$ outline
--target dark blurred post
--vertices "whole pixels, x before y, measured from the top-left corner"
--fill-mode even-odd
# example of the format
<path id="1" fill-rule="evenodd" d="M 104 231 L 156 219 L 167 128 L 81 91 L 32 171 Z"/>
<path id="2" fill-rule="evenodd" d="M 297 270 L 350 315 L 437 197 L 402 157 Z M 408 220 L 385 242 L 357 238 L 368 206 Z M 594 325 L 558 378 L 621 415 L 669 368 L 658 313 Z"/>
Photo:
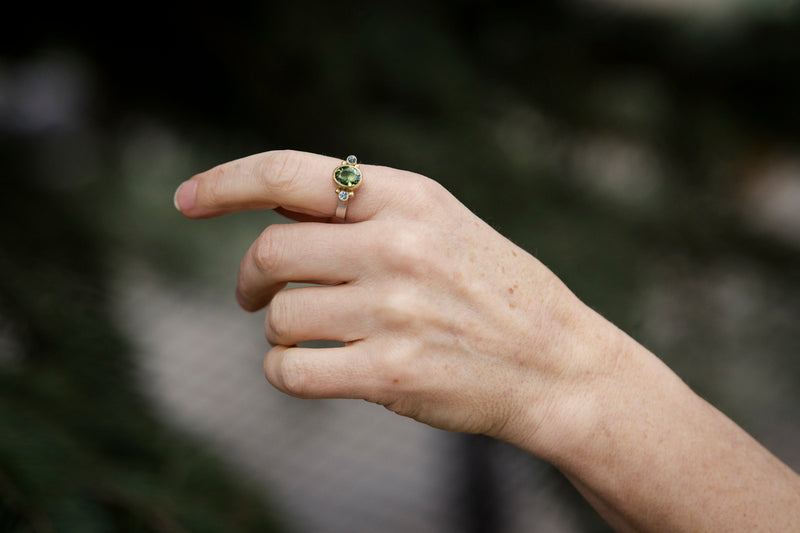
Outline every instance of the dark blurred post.
<path id="1" fill-rule="evenodd" d="M 457 468 L 462 472 L 463 480 L 457 491 L 457 531 L 468 533 L 491 533 L 503 531 L 501 501 L 498 491 L 497 472 L 492 460 L 492 454 L 497 442 L 485 436 L 464 434 L 458 436 Z"/>

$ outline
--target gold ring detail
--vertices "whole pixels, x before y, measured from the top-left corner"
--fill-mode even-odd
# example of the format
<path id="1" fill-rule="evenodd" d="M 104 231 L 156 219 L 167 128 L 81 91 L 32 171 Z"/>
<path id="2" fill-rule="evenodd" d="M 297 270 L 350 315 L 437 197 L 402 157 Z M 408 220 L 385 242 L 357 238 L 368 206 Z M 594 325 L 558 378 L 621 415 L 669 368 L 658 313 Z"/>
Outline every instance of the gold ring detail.
<path id="1" fill-rule="evenodd" d="M 354 195 L 354 190 L 360 186 L 363 180 L 363 176 L 355 155 L 349 155 L 333 172 L 333 181 L 336 187 L 336 191 L 338 202 L 335 215 L 340 220 L 345 221 L 348 203 Z"/>

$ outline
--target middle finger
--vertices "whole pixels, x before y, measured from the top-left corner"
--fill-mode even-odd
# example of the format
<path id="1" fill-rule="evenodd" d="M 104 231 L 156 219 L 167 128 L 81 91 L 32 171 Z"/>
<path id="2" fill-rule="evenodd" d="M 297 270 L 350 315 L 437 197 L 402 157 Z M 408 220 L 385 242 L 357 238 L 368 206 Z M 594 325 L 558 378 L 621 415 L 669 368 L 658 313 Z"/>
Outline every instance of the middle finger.
<path id="1" fill-rule="evenodd" d="M 241 306 L 248 311 L 255 311 L 264 307 L 287 282 L 302 282 L 331 285 L 354 280 L 360 272 L 360 255 L 351 253 L 351 248 L 357 246 L 355 240 L 360 234 L 357 225 L 314 223 L 298 223 L 294 224 L 276 224 L 268 227 L 253 243 L 240 263 L 237 291 L 237 298 Z"/>

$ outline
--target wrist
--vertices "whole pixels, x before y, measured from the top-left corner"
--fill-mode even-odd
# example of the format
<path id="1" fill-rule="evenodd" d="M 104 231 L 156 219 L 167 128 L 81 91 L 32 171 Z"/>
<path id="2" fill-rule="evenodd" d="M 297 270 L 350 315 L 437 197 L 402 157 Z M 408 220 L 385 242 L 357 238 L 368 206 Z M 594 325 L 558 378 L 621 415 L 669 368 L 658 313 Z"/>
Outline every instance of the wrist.
<path id="1" fill-rule="evenodd" d="M 564 470 L 583 453 L 583 449 L 594 445 L 609 416 L 615 411 L 620 400 L 620 390 L 626 387 L 625 381 L 634 377 L 630 370 L 644 359 L 653 356 L 622 331 L 580 301 L 565 288 L 565 294 L 559 298 L 560 318 L 547 333 L 547 343 L 532 343 L 539 348 L 528 356 L 542 359 L 545 353 L 549 362 L 545 377 L 541 375 L 528 381 L 528 386 L 521 389 L 517 412 L 518 420 L 507 425 L 514 430 L 502 438 Z"/>

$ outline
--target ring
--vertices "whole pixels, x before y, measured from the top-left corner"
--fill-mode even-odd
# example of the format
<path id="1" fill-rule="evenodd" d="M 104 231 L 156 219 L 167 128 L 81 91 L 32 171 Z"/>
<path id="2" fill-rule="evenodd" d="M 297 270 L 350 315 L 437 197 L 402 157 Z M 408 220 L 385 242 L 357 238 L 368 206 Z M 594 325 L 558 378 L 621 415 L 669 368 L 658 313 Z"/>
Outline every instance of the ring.
<path id="1" fill-rule="evenodd" d="M 358 161 L 355 155 L 349 155 L 333 172 L 333 179 L 338 200 L 335 217 L 343 221 L 345 220 L 347 207 L 349 201 L 354 195 L 353 191 L 361 185 L 362 181 L 362 173 L 358 165 Z"/>

